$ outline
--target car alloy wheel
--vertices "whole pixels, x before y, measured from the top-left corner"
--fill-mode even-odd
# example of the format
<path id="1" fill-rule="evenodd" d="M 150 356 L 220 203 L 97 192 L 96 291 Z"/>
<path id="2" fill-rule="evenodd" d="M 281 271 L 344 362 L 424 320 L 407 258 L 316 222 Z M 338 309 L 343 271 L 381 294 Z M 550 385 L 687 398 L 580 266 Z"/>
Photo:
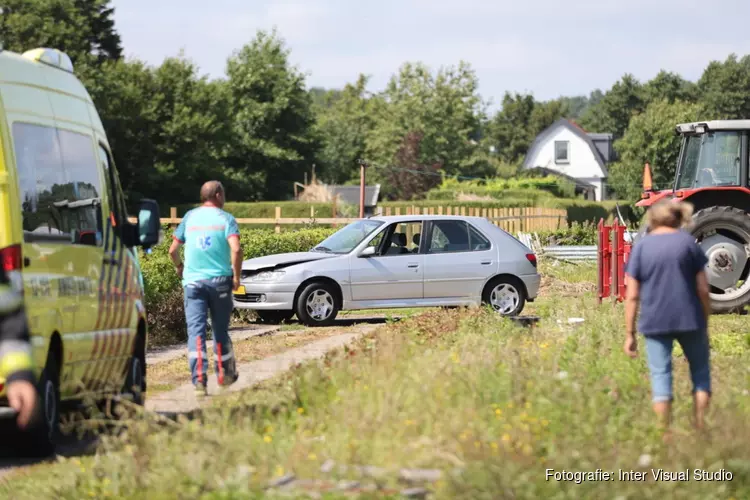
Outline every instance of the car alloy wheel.
<path id="1" fill-rule="evenodd" d="M 309 295 L 306 301 L 306 309 L 309 316 L 315 321 L 322 322 L 328 319 L 331 315 L 335 308 L 333 296 L 327 291 L 323 289 L 318 289 Z"/>
<path id="2" fill-rule="evenodd" d="M 518 290 L 512 284 L 506 283 L 499 283 L 491 290 L 489 302 L 496 311 L 504 315 L 509 315 L 517 309 L 521 300 L 521 296 Z"/>

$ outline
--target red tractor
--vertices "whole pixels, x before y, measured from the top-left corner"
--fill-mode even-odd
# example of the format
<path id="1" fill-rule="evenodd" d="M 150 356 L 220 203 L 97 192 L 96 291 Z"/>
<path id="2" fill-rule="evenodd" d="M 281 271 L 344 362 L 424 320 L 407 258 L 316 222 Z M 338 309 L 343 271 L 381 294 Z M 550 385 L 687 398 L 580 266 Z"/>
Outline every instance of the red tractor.
<path id="1" fill-rule="evenodd" d="M 676 133 L 682 136 L 682 140 L 674 184 L 670 189 L 654 191 L 651 184 L 651 173 L 647 163 L 644 173 L 644 192 L 637 206 L 648 207 L 661 199 L 668 199 L 688 201 L 695 207 L 691 231 L 708 257 L 707 270 L 714 313 L 740 312 L 750 301 L 750 204 L 749 153 L 750 120 L 721 120 L 676 125 Z M 649 229 L 643 225 L 635 239 L 643 236 Z"/>

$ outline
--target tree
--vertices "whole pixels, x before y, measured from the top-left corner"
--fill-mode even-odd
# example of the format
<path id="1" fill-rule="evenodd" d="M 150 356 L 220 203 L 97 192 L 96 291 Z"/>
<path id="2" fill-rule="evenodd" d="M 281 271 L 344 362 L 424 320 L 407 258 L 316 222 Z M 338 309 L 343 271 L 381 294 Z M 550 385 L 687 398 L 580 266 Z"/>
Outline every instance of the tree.
<path id="1" fill-rule="evenodd" d="M 114 8 L 109 6 L 110 0 L 1 0 L 0 5 L 4 13 L 0 18 L 0 39 L 6 49 L 20 53 L 33 48 L 42 47 L 56 48 L 67 53 L 76 65 L 80 63 L 100 63 L 106 60 L 118 60 L 122 54 L 121 39 L 114 26 Z"/>
<path id="2" fill-rule="evenodd" d="M 374 168 L 374 176 L 393 164 L 396 155 L 409 133 L 417 133 L 421 136 L 419 163 L 425 165 L 439 164 L 447 175 L 460 174 L 478 176 L 485 175 L 491 172 L 491 166 L 486 162 L 475 161 L 480 153 L 481 126 L 484 115 L 484 104 L 477 92 L 478 81 L 474 72 L 467 63 L 462 62 L 456 67 L 442 68 L 434 74 L 425 65 L 408 63 L 402 66 L 398 74 L 393 77 L 379 99 L 373 100 L 372 113 L 374 120 L 373 130 L 368 134 L 366 142 L 366 159 L 380 168 Z"/>
<path id="3" fill-rule="evenodd" d="M 383 172 L 383 177 L 389 186 L 392 186 L 392 193 L 398 200 L 409 200 L 421 197 L 429 190 L 439 185 L 441 181 L 441 177 L 439 173 L 441 166 L 440 164 L 425 165 L 421 163 L 422 150 L 421 145 L 424 135 L 420 132 L 409 132 L 404 139 L 394 158 L 394 167 Z"/>
<path id="4" fill-rule="evenodd" d="M 358 161 L 364 158 L 366 147 L 366 139 L 373 129 L 374 123 L 373 115 L 374 97 L 368 97 L 366 89 L 368 78 L 362 74 L 354 84 L 347 84 L 342 91 L 330 91 L 318 102 L 316 130 L 321 142 L 321 148 L 317 157 L 321 170 L 321 177 L 332 183 L 345 183 L 356 178 L 359 172 Z"/>
<path id="5" fill-rule="evenodd" d="M 533 139 L 529 126 L 535 105 L 533 95 L 512 94 L 506 91 L 503 98 L 501 110 L 494 116 L 488 127 L 488 135 L 499 157 L 504 161 L 510 163 L 516 163 L 525 155 Z"/>
<path id="6" fill-rule="evenodd" d="M 589 108 L 581 120 L 581 125 L 590 132 L 611 133 L 617 138 L 622 137 L 626 130 L 633 114 L 643 111 L 646 103 L 644 89 L 641 83 L 630 74 L 626 74 L 609 90 L 597 104 Z"/>
<path id="7" fill-rule="evenodd" d="M 696 85 L 692 82 L 685 80 L 678 74 L 661 70 L 654 78 L 646 83 L 644 87 L 644 96 L 647 103 L 664 100 L 667 100 L 670 104 L 676 100 L 686 102 L 693 102 L 697 99 L 696 90 Z"/>
<path id="8" fill-rule="evenodd" d="M 259 31 L 254 40 L 233 55 L 227 62 L 228 86 L 228 96 L 233 116 L 233 132 L 235 143 L 227 162 L 235 182 L 242 184 L 245 200 L 260 199 L 280 199 L 291 195 L 293 181 L 301 178 L 304 170 L 312 161 L 318 145 L 313 136 L 314 117 L 312 113 L 310 96 L 306 90 L 304 75 L 290 65 L 288 59 L 289 53 L 275 31 L 268 33 Z"/>
<path id="9" fill-rule="evenodd" d="M 697 84 L 699 97 L 701 102 L 704 115 L 703 119 L 744 119 L 750 117 L 750 56 L 744 56 L 739 60 L 735 54 L 731 54 L 724 62 L 713 61 L 707 66 Z"/>
<path id="10" fill-rule="evenodd" d="M 614 146 L 619 156 L 619 162 L 610 166 L 608 183 L 616 192 L 620 199 L 637 200 L 642 189 L 642 180 L 644 164 L 648 162 L 651 166 L 653 176 L 654 186 L 661 189 L 671 186 L 674 178 L 680 147 L 680 137 L 674 133 L 675 124 L 696 120 L 699 110 L 698 104 L 679 101 L 670 102 L 666 99 L 650 104 L 643 113 L 633 117 L 625 134 Z"/>

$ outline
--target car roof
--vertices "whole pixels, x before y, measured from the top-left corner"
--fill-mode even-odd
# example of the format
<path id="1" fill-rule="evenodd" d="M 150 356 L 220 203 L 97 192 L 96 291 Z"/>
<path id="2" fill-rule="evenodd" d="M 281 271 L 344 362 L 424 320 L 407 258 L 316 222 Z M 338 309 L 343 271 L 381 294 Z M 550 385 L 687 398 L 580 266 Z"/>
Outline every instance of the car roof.
<path id="1" fill-rule="evenodd" d="M 483 217 L 475 216 L 449 215 L 413 214 L 415 215 L 378 216 L 371 217 L 367 220 L 372 220 L 381 221 L 386 223 L 426 220 L 458 220 L 480 222 L 480 223 L 488 220 Z"/>

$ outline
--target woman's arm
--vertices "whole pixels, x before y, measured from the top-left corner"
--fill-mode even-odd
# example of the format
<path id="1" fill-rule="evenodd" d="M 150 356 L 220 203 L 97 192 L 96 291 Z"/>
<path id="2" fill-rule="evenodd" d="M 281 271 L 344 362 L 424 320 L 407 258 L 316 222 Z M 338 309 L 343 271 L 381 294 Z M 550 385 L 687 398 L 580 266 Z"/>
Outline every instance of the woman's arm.
<path id="1" fill-rule="evenodd" d="M 625 303 L 626 337 L 624 345 L 624 350 L 627 355 L 633 358 L 637 357 L 636 324 L 636 319 L 638 311 L 639 301 L 639 282 L 628 274 L 626 277 L 626 296 Z"/>
<path id="2" fill-rule="evenodd" d="M 627 336 L 631 337 L 635 336 L 636 328 L 636 319 L 639 307 L 639 282 L 630 275 L 626 275 L 626 293 L 625 308 L 626 332 Z"/>
<path id="3" fill-rule="evenodd" d="M 709 317 L 712 313 L 711 301 L 709 293 L 710 289 L 705 270 L 702 270 L 697 273 L 696 278 L 697 292 L 703 308 L 707 323 Z"/>

